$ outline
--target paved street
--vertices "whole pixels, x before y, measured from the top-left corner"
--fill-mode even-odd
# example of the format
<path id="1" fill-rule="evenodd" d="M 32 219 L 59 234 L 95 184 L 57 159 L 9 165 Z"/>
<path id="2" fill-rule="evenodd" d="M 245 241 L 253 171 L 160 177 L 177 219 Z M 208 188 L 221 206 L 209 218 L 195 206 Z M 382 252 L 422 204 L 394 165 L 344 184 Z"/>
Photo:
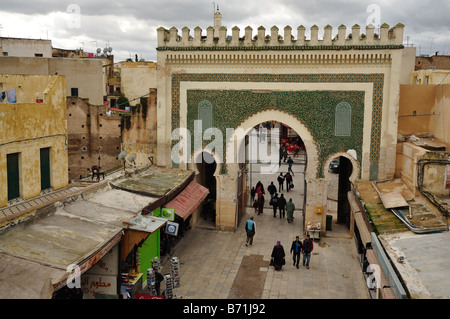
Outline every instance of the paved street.
<path id="1" fill-rule="evenodd" d="M 255 214 L 250 210 L 236 232 L 226 232 L 201 228 L 192 228 L 174 250 L 173 256 L 180 258 L 181 287 L 175 290 L 176 295 L 186 299 L 215 299 L 238 298 L 250 299 L 263 298 L 322 298 L 356 299 L 369 298 L 357 256 L 354 241 L 340 225 L 334 224 L 330 237 L 322 238 L 319 242 L 315 242 L 314 249 L 311 259 L 310 269 L 300 266 L 300 270 L 294 267 L 289 252 L 290 246 L 296 235 L 303 237 L 300 230 L 301 218 L 295 218 L 294 222 L 289 224 L 285 219 L 275 218 L 267 209 L 263 215 L 255 215 L 256 233 L 253 246 L 245 247 L 244 221 Z M 279 273 L 269 266 L 271 251 L 277 240 L 281 241 L 286 253 L 286 264 Z M 162 273 L 170 272 L 170 262 L 162 268 Z M 258 278 L 257 283 L 252 278 Z M 251 272 L 247 272 L 250 266 Z"/>
<path id="2" fill-rule="evenodd" d="M 302 266 L 298 270 L 292 263 L 292 258 L 289 252 L 291 244 L 297 234 L 303 240 L 302 227 L 302 217 L 299 211 L 294 212 L 294 223 L 289 223 L 278 216 L 274 218 L 272 208 L 267 205 L 262 216 L 255 214 L 253 208 L 248 208 L 236 232 L 227 232 L 199 227 L 190 230 L 175 248 L 173 255 L 180 259 L 181 286 L 174 291 L 176 295 L 185 299 L 285 299 L 313 298 L 322 299 L 364 299 L 369 297 L 355 248 L 354 239 L 350 237 L 344 226 L 335 224 L 333 219 L 332 231 L 329 231 L 326 237 L 315 243 L 309 270 Z M 273 267 L 269 267 L 270 255 L 277 240 L 281 241 L 286 253 L 286 264 L 281 271 L 275 271 Z M 288 193 L 283 192 L 288 199 L 292 197 L 296 206 L 301 207 L 303 189 L 299 186 L 302 174 L 298 173 L 303 169 L 300 165 L 294 166 L 296 188 Z M 246 234 L 244 229 L 246 220 L 253 215 L 256 223 L 256 233 L 253 246 L 249 247 L 245 245 Z M 260 179 L 266 188 L 272 179 L 275 181 L 278 172 L 271 175 L 252 176 L 254 185 Z M 162 273 L 170 273 L 170 262 L 162 268 Z M 279 169 L 285 172 L 288 168 L 285 163 Z"/>

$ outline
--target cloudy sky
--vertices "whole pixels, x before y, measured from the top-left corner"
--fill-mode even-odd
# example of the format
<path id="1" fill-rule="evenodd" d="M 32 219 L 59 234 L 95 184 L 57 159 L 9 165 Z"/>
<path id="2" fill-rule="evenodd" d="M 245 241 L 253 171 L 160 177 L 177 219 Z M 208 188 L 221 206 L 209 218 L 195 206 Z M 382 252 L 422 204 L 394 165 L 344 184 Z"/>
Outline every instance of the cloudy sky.
<path id="1" fill-rule="evenodd" d="M 217 4 L 223 17 L 222 24 L 227 27 L 230 36 L 232 27 L 237 26 L 241 29 L 241 37 L 246 26 L 252 26 L 255 34 L 258 26 L 265 26 L 267 35 L 274 24 L 281 30 L 288 25 L 295 29 L 301 25 L 306 26 L 308 38 L 310 27 L 315 24 L 320 28 L 319 35 L 323 35 L 323 28 L 328 24 L 333 27 L 333 37 L 337 32 L 338 25 L 347 25 L 347 33 L 353 24 L 360 24 L 364 33 L 366 24 L 387 23 L 392 27 L 401 21 L 405 26 L 405 43 L 413 44 L 417 49 L 417 54 L 450 54 L 450 0 L 435 0 L 429 1 L 407 0 L 314 0 L 310 1 L 294 0 L 260 0 L 256 1 L 242 0 L 213 1 L 207 0 L 134 0 L 130 1 L 98 0 L 83 1 L 79 0 L 18 0 L 10 1 L 0 0 L 0 35 L 6 37 L 51 39 L 53 47 L 68 49 L 82 48 L 87 52 L 95 52 L 97 48 L 112 47 L 116 62 L 135 57 L 135 54 L 146 60 L 156 60 L 156 29 L 161 26 L 168 29 L 174 26 L 180 30 L 186 26 L 191 30 L 191 36 L 195 27 L 200 26 L 206 36 L 206 28 L 213 25 L 213 15 Z"/>

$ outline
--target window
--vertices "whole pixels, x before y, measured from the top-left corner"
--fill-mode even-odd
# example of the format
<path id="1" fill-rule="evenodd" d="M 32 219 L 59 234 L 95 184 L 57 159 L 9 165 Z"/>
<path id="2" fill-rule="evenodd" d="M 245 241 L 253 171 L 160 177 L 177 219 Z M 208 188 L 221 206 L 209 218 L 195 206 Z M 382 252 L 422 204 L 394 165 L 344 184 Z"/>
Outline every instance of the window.
<path id="1" fill-rule="evenodd" d="M 76 97 L 78 97 L 78 88 L 71 88 L 71 96 Z"/>
<path id="2" fill-rule="evenodd" d="M 37 57 L 43 57 L 43 54 L 41 53 L 35 53 L 34 56 Z"/>
<path id="3" fill-rule="evenodd" d="M 213 127 L 213 106 L 210 101 L 206 100 L 202 100 L 198 105 L 198 115 L 197 119 L 202 121 L 202 129 L 203 133 L 206 129 Z"/>
<path id="4" fill-rule="evenodd" d="M 350 104 L 346 102 L 341 102 L 336 106 L 335 115 L 335 136 L 351 136 L 351 117 L 352 109 Z"/>
<path id="5" fill-rule="evenodd" d="M 4 56 L 8 56 L 8 52 L 2 52 L 3 57 Z"/>

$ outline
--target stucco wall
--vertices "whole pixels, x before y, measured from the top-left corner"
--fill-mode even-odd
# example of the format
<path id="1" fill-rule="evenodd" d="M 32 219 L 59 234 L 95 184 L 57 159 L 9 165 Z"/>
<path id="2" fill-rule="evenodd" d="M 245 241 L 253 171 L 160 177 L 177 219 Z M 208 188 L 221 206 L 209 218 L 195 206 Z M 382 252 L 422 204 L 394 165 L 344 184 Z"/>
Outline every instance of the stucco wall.
<path id="1" fill-rule="evenodd" d="M 8 56 L 27 57 L 35 57 L 35 54 L 42 54 L 43 57 L 46 58 L 52 57 L 52 45 L 51 40 L 34 39 L 16 38 L 12 38 L 0 37 L 0 47 L 2 52 L 7 52 Z"/>
<path id="2" fill-rule="evenodd" d="M 19 153 L 19 172 L 20 196 L 27 199 L 40 195 L 40 165 L 39 156 L 40 148 L 50 147 L 50 163 L 51 185 L 55 190 L 68 186 L 68 157 L 66 148 L 67 122 L 65 87 L 65 78 L 61 76 L 34 76 L 12 75 L 0 75 L 0 82 L 8 87 L 20 85 L 26 87 L 37 81 L 42 84 L 47 84 L 42 94 L 44 103 L 0 103 L 0 110 L 0 207 L 6 206 L 8 201 L 7 190 L 7 154 L 14 153 Z"/>
<path id="3" fill-rule="evenodd" d="M 399 109 L 398 130 L 400 134 L 407 136 L 411 135 L 424 136 L 432 136 L 445 145 L 447 150 L 450 149 L 450 128 L 448 124 L 450 121 L 450 113 L 449 109 L 450 103 L 450 84 L 445 84 L 441 85 L 400 85 L 400 102 Z"/>
<path id="4" fill-rule="evenodd" d="M 66 96 L 71 96 L 71 88 L 78 88 L 78 96 L 84 98 L 88 98 L 90 103 L 98 105 L 103 104 L 103 96 L 106 95 L 106 85 L 103 65 L 110 62 L 105 59 L 47 58 L 19 57 L 0 57 L 0 74 L 13 74 L 36 75 L 63 75 L 66 79 Z"/>
<path id="5" fill-rule="evenodd" d="M 156 68 L 156 62 L 120 62 L 121 86 L 121 92 L 130 100 L 138 98 L 149 93 L 150 88 L 156 89 L 157 85 Z M 130 105 L 136 105 L 140 100 L 136 100 L 134 101 L 130 101 Z"/>
<path id="6" fill-rule="evenodd" d="M 157 154 L 156 135 L 156 101 L 157 93 L 156 89 L 150 89 L 146 98 L 141 99 L 139 106 L 131 107 L 132 113 L 130 117 L 124 119 L 122 134 L 123 134 L 123 148 L 129 154 L 136 153 L 136 160 L 135 162 L 138 167 L 147 165 L 151 163 L 149 157 L 152 157 L 153 163 L 156 163 Z"/>

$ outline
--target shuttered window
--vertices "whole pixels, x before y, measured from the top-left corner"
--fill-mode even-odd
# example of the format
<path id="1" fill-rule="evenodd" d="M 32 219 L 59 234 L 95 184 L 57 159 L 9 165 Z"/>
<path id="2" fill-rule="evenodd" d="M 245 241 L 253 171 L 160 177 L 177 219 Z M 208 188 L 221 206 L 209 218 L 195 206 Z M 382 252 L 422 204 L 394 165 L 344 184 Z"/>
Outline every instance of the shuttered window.
<path id="1" fill-rule="evenodd" d="M 20 178 L 19 169 L 19 153 L 14 153 L 10 154 L 7 154 L 7 177 L 8 197 L 8 201 L 20 197 L 20 185 L 19 180 L 20 182 L 19 176 Z"/>
<path id="2" fill-rule="evenodd" d="M 43 190 L 47 189 L 51 187 L 50 176 L 50 148 L 44 148 L 40 149 L 40 161 L 41 181 L 41 190 Z"/>

